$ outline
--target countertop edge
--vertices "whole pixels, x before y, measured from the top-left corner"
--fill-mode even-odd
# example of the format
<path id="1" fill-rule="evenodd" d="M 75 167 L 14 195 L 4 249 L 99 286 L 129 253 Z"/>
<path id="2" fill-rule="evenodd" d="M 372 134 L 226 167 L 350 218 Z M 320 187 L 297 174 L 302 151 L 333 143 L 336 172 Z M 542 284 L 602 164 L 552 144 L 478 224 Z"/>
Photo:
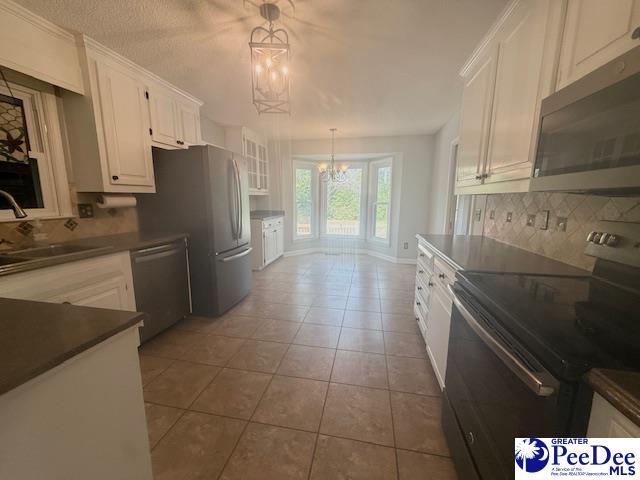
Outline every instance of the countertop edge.
<path id="1" fill-rule="evenodd" d="M 10 381 L 0 384 L 0 396 L 5 394 L 19 387 L 61 365 L 65 362 L 118 334 L 135 326 L 146 318 L 146 314 L 142 312 L 131 312 L 132 318 L 126 322 L 112 329 L 106 331 L 90 340 L 78 345 L 71 349 L 59 355 L 52 358 L 45 362 L 25 371 L 24 374 Z M 84 309 L 90 307 L 80 307 Z"/>
<path id="2" fill-rule="evenodd" d="M 459 270 L 463 271 L 465 269 L 456 263 L 450 258 L 442 253 L 437 247 L 430 242 L 421 234 L 416 234 L 415 237 L 419 243 L 422 242 L 427 244 L 439 258 L 446 262 L 447 264 L 455 270 Z"/>
<path id="3" fill-rule="evenodd" d="M 62 256 L 37 259 L 28 262 L 12 264 L 8 266 L 0 268 L 0 277 L 7 276 L 83 260 L 127 251 L 131 251 L 154 246 L 164 243 L 178 240 L 184 238 L 188 238 L 188 234 L 184 233 L 159 233 L 156 238 L 139 239 L 136 241 L 123 241 L 118 246 L 117 241 L 118 238 L 123 239 L 130 235 L 143 233 L 151 236 L 154 232 L 130 232 L 132 233 L 119 234 L 106 236 L 90 237 L 67 242 L 60 242 L 61 245 L 95 245 L 94 249 L 81 251 L 76 253 Z M 112 241 L 116 241 L 116 244 L 108 244 Z"/>
<path id="4" fill-rule="evenodd" d="M 596 368 L 591 370 L 586 374 L 585 379 L 587 383 L 594 391 L 598 393 L 636 425 L 640 426 L 640 398 L 635 395 L 618 382 L 609 376 L 606 370 Z M 632 374 L 638 372 L 628 372 Z"/>

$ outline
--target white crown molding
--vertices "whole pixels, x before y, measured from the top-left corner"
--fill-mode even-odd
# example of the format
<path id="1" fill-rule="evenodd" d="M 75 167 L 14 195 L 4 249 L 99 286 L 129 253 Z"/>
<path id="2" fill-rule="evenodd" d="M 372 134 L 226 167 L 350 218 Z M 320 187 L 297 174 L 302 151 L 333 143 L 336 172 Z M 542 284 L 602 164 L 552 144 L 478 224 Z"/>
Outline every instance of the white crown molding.
<path id="1" fill-rule="evenodd" d="M 3 0 L 0 4 L 0 9 L 4 10 L 21 18 L 35 26 L 68 41 L 73 44 L 74 42 L 74 35 L 69 31 L 39 16 L 22 6 L 10 0 Z"/>
<path id="2" fill-rule="evenodd" d="M 84 34 L 80 33 L 76 35 L 77 44 L 80 48 L 84 47 L 91 51 L 110 58 L 137 72 L 143 77 L 161 85 L 176 94 L 186 98 L 192 102 L 202 106 L 204 102 L 187 92 L 177 87 L 166 80 L 151 72 L 118 53 L 105 46 L 94 39 Z"/>
<path id="3" fill-rule="evenodd" d="M 489 30 L 476 47 L 471 55 L 464 64 L 458 74 L 462 77 L 466 77 L 477 61 L 494 39 L 496 35 L 510 15 L 520 2 L 522 0 L 512 0 L 503 10 Z"/>
<path id="4" fill-rule="evenodd" d="M 311 254 L 317 253 L 332 254 L 353 254 L 351 253 L 366 255 L 398 264 L 409 264 L 411 265 L 416 264 L 416 259 L 408 258 L 395 257 L 378 252 L 370 249 L 352 248 L 345 249 L 341 248 L 318 247 L 285 251 L 283 257 L 288 257 Z"/>

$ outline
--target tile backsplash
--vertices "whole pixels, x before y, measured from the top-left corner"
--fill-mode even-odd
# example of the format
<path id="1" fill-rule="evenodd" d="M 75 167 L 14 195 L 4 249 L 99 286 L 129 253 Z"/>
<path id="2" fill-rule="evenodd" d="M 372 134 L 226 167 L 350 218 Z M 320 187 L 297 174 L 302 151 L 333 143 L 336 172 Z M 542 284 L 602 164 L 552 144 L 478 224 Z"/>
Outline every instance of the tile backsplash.
<path id="1" fill-rule="evenodd" d="M 111 211 L 100 209 L 94 206 L 94 218 L 82 218 L 42 220 L 39 232 L 47 234 L 47 243 L 55 243 L 76 240 L 91 237 L 138 231 L 138 219 L 136 207 L 118 209 Z M 8 249 L 25 248 L 34 245 L 34 234 L 38 231 L 37 222 L 28 218 L 20 221 L 0 223 L 0 238 L 11 242 L 10 244 L 4 243 L 0 245 L 0 249 Z M 77 198 L 72 190 L 72 200 L 81 203 L 93 203 L 95 195 L 87 194 L 77 194 Z M 73 209 L 77 212 L 77 206 L 73 204 Z"/>
<path id="2" fill-rule="evenodd" d="M 591 270 L 596 260 L 584 254 L 586 234 L 595 229 L 597 220 L 623 221 L 640 223 L 640 197 L 612 197 L 563 193 L 530 192 L 532 193 L 499 194 L 487 196 L 486 211 L 484 218 L 484 235 L 495 239 L 572 265 Z M 548 229 L 541 229 L 544 225 L 548 213 Z M 509 215 L 511 221 L 507 221 Z"/>

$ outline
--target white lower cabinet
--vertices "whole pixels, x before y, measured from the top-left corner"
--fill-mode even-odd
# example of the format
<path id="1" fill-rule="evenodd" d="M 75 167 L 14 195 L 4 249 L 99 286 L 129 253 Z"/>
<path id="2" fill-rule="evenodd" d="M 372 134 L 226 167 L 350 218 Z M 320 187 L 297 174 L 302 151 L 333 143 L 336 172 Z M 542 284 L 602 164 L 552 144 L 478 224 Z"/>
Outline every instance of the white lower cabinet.
<path id="1" fill-rule="evenodd" d="M 417 323 L 424 338 L 428 355 L 441 388 L 444 388 L 448 350 L 450 321 L 452 306 L 452 299 L 447 287 L 454 282 L 455 271 L 438 257 L 434 253 L 426 244 L 420 242 L 417 264 L 414 312 Z"/>
<path id="2" fill-rule="evenodd" d="M 0 277 L 0 297 L 41 301 L 56 303 L 69 303 L 81 306 L 136 311 L 129 251 L 102 256 Z"/>
<path id="3" fill-rule="evenodd" d="M 255 270 L 260 270 L 282 256 L 284 252 L 284 226 L 283 217 L 272 217 L 264 220 L 257 219 L 251 220 L 252 244 L 253 249 L 252 258 L 252 268 Z"/>
<path id="4" fill-rule="evenodd" d="M 604 398 L 598 394 L 594 393 L 590 418 L 588 428 L 587 436 L 594 438 L 636 438 L 640 437 L 640 427 L 634 423 Z"/>

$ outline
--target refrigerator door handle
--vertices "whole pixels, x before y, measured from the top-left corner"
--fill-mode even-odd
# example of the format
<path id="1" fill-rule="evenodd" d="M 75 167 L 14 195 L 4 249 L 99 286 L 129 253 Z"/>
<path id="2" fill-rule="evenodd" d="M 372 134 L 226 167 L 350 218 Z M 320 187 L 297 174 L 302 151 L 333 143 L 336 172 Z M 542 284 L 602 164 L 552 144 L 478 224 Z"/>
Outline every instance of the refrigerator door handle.
<path id="1" fill-rule="evenodd" d="M 220 259 L 221 262 L 226 263 L 243 257 L 249 254 L 253 249 L 254 248 L 250 247 L 249 248 L 237 254 L 227 257 Z"/>
<path id="2" fill-rule="evenodd" d="M 235 226 L 236 240 L 241 239 L 240 228 L 240 220 L 241 198 L 239 193 L 240 191 L 238 168 L 236 160 L 232 156 L 233 169 L 234 167 L 235 193 L 234 191 L 237 208 L 235 210 L 236 217 L 235 220 Z"/>
<path id="3" fill-rule="evenodd" d="M 239 241 L 243 235 L 243 223 L 244 209 L 242 201 L 243 196 L 241 179 L 240 170 L 237 163 L 234 158 L 234 160 L 236 167 L 237 181 L 238 189 L 239 211 L 239 217 L 238 221 L 239 227 Z"/>

